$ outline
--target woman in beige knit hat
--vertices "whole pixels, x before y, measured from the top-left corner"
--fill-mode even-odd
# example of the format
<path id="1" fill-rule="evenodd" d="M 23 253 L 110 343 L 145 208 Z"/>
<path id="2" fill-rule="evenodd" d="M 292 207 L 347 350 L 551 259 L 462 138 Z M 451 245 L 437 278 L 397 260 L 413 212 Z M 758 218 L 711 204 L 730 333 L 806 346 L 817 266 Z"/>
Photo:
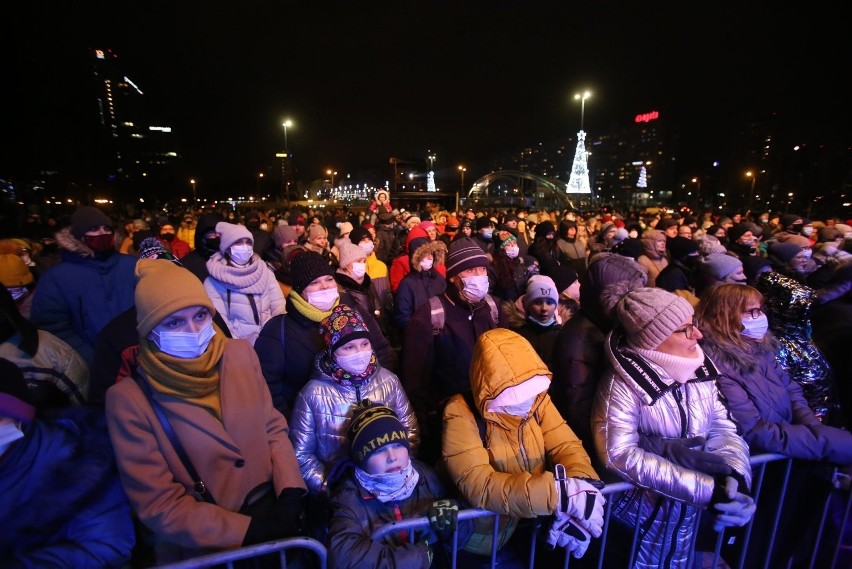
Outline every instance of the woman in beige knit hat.
<path id="1" fill-rule="evenodd" d="M 755 512 L 754 502 L 748 495 L 751 479 L 748 444 L 739 436 L 714 380 L 718 373 L 711 360 L 705 356 L 697 342 L 703 337 L 693 317 L 693 309 L 687 300 L 661 289 L 644 287 L 608 297 L 618 324 L 609 334 L 604 345 L 610 365 L 599 384 L 592 416 L 592 431 L 600 461 L 609 470 L 646 491 L 639 494 L 628 492 L 614 499 L 610 529 L 629 544 L 636 523 L 644 528 L 633 553 L 636 566 L 656 566 L 660 558 L 670 560 L 670 567 L 685 567 L 694 544 L 700 510 L 709 509 L 714 515 L 715 531 L 748 523 Z"/>
<path id="2" fill-rule="evenodd" d="M 199 280 L 190 272 L 171 263 L 144 259 L 137 262 L 135 297 L 139 338 L 139 371 L 107 390 L 106 411 L 109 430 L 124 488 L 139 520 L 153 532 L 158 564 L 216 551 L 297 535 L 306 489 L 289 437 L 286 419 L 275 410 L 255 352 L 247 341 L 226 338 L 213 322 L 213 305 Z M 175 447 L 180 444 L 198 476 L 194 478 Z M 260 494 L 262 502 L 253 501 Z"/>

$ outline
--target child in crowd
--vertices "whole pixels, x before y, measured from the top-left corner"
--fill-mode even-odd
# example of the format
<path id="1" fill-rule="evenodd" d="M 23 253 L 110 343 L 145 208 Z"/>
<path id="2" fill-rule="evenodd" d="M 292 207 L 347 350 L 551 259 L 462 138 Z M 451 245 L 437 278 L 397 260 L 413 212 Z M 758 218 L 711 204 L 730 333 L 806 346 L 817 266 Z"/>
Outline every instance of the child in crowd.
<path id="1" fill-rule="evenodd" d="M 335 487 L 332 496 L 332 515 L 329 534 L 330 566 L 334 568 L 375 567 L 405 567 L 410 569 L 447 566 L 445 550 L 433 548 L 439 541 L 448 545 L 457 524 L 459 505 L 454 499 L 445 499 L 448 495 L 434 471 L 428 465 L 410 457 L 410 433 L 390 407 L 365 400 L 356 409 L 348 430 L 348 440 L 351 444 L 351 459 L 340 463 L 339 470 L 344 477 Z M 388 534 L 382 541 L 372 541 L 371 534 L 382 525 L 401 519 L 429 515 L 431 531 L 416 533 L 411 541 L 405 532 Z M 468 521 L 460 528 L 458 544 L 463 545 L 469 535 L 472 524 Z"/>

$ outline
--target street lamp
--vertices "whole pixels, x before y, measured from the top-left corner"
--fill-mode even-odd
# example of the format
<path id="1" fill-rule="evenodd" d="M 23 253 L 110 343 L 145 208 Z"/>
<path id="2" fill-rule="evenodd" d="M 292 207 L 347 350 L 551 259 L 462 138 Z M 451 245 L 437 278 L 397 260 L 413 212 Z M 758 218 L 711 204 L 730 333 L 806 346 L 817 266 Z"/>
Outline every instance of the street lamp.
<path id="1" fill-rule="evenodd" d="M 700 208 L 701 206 L 700 193 L 701 186 L 701 182 L 699 178 L 694 176 L 691 180 L 692 183 L 697 184 L 696 195 L 699 206 Z"/>
<path id="2" fill-rule="evenodd" d="M 287 129 L 293 126 L 293 122 L 288 117 L 282 124 L 284 131 L 285 144 L 284 155 L 282 159 L 282 182 L 285 200 L 289 200 L 289 167 L 289 149 L 287 137 Z"/>
<path id="3" fill-rule="evenodd" d="M 334 190 L 334 176 L 337 175 L 337 172 L 330 169 L 328 169 L 325 173 L 331 177 L 331 188 L 333 192 Z"/>
<path id="4" fill-rule="evenodd" d="M 455 212 L 457 216 L 459 212 L 459 203 L 460 191 L 464 191 L 464 178 L 466 169 L 463 165 L 459 165 L 458 168 L 460 175 L 461 179 L 460 190 L 456 192 L 455 206 Z"/>
<path id="5" fill-rule="evenodd" d="M 584 112 L 585 100 L 591 97 L 591 92 L 587 90 L 582 93 L 583 94 L 578 93 L 574 95 L 574 100 L 581 100 L 581 113 L 580 130 L 583 131 L 584 116 Z"/>
<path id="6" fill-rule="evenodd" d="M 197 202 L 196 197 L 196 181 L 194 178 L 189 180 L 192 188 L 193 198 L 193 203 Z"/>
<path id="7" fill-rule="evenodd" d="M 757 174 L 749 170 L 745 174 L 746 178 L 751 178 L 750 195 L 748 204 L 749 210 L 752 205 L 755 186 L 756 178 Z"/>
<path id="8" fill-rule="evenodd" d="M 286 153 L 289 157 L 289 150 L 287 140 L 287 130 L 288 128 L 293 126 L 293 124 L 291 120 L 290 119 L 286 119 L 282 124 L 284 128 L 285 146 L 285 155 Z"/>
<path id="9" fill-rule="evenodd" d="M 263 177 L 264 177 L 264 172 L 259 172 L 256 178 L 256 190 L 259 195 L 260 192 L 260 182 Z"/>

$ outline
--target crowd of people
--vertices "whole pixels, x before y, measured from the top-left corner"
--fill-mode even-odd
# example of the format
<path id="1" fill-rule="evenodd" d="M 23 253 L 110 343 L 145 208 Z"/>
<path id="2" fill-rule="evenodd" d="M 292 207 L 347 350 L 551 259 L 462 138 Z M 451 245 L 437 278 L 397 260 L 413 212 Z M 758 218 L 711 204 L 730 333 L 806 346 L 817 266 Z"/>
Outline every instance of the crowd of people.
<path id="1" fill-rule="evenodd" d="M 531 533 L 542 535 L 536 559 L 549 560 L 556 553 L 582 558 L 604 532 L 604 483 L 625 480 L 636 489 L 613 497 L 608 539 L 628 544 L 638 523 L 637 546 L 607 553 L 606 566 L 686 567 L 696 542 L 700 553 L 713 532 L 773 522 L 754 497 L 750 456 L 774 452 L 795 459 L 772 563 L 798 562 L 814 543 L 797 537 L 833 492 L 848 487 L 852 464 L 850 362 L 846 351 L 852 340 L 852 223 L 768 212 L 592 213 L 505 208 L 450 212 L 431 204 L 416 211 L 397 209 L 384 190 L 367 209 L 145 211 L 127 220 L 87 205 L 43 228 L 31 223 L 0 243 L 0 490 L 6 498 L 0 507 L 0 557 L 16 567 L 144 567 L 293 536 L 311 536 L 328 545 L 331 567 L 446 567 L 455 536 L 459 561 L 472 567 L 488 566 L 495 539 L 500 567 L 526 567 Z M 426 515 L 429 530 L 373 541 L 371 532 L 390 521 Z M 489 520 L 458 521 L 458 511 L 473 506 L 501 514 L 496 533 Z"/>

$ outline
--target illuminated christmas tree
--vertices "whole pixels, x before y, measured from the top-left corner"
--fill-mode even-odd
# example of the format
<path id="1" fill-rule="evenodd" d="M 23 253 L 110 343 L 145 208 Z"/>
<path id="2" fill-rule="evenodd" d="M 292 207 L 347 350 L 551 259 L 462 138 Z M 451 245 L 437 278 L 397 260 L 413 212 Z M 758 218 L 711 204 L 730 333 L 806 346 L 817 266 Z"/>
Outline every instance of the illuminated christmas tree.
<path id="1" fill-rule="evenodd" d="M 640 170 L 639 177 L 636 186 L 638 188 L 647 188 L 647 174 L 646 167 L 642 166 Z"/>
<path id="2" fill-rule="evenodd" d="M 566 192 L 570 194 L 591 194 L 585 146 L 585 140 L 586 134 L 582 129 L 578 133 L 578 140 L 571 172 Z"/>

